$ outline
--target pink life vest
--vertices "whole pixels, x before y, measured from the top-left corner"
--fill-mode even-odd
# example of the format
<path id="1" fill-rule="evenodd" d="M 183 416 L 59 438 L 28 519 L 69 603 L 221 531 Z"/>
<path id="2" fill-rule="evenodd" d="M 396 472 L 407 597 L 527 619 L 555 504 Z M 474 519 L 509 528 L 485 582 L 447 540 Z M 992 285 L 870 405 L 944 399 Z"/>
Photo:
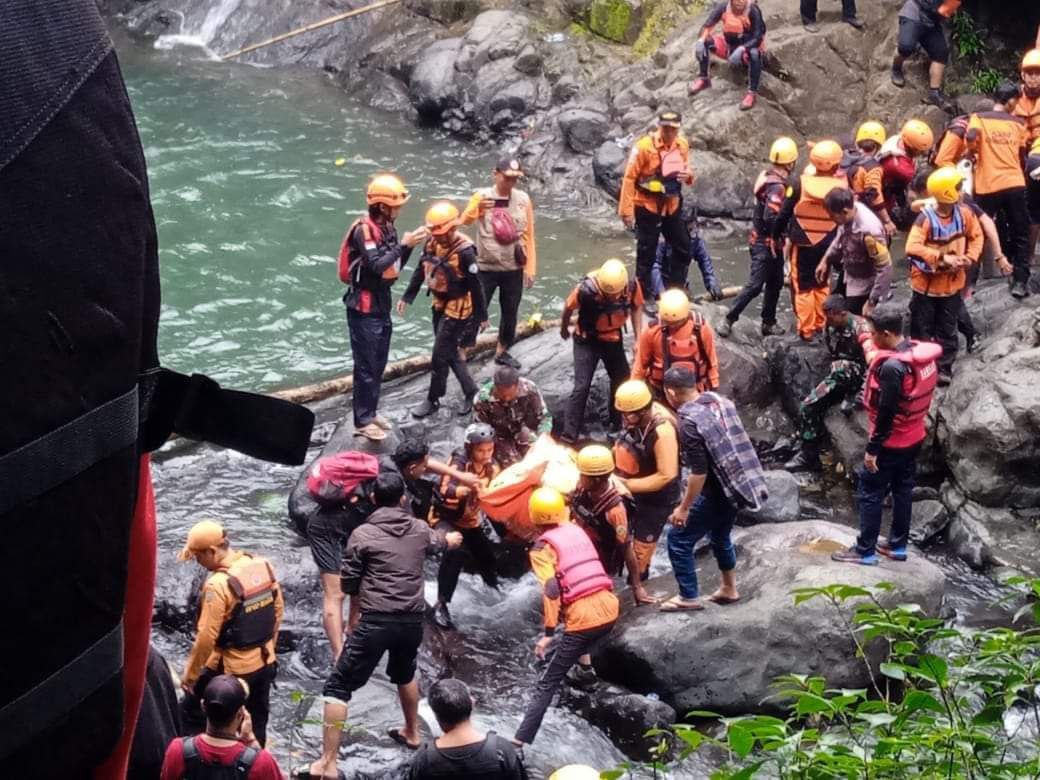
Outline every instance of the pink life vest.
<path id="1" fill-rule="evenodd" d="M 609 591 L 613 589 L 612 580 L 606 573 L 594 545 L 586 532 L 576 524 L 567 522 L 559 525 L 543 534 L 540 539 L 551 546 L 557 557 L 557 577 L 560 587 L 562 604 L 568 605 L 583 597 L 602 591 Z"/>
<path id="2" fill-rule="evenodd" d="M 904 376 L 902 394 L 890 436 L 883 442 L 883 446 L 895 449 L 912 447 L 926 438 L 926 421 L 938 379 L 937 360 L 942 353 L 942 347 L 932 342 L 911 341 L 911 349 L 906 351 L 882 350 L 877 353 L 869 367 L 864 399 L 870 422 L 871 436 L 875 427 L 880 393 L 879 374 L 883 363 L 890 358 L 896 359 L 908 365 L 911 370 Z"/>

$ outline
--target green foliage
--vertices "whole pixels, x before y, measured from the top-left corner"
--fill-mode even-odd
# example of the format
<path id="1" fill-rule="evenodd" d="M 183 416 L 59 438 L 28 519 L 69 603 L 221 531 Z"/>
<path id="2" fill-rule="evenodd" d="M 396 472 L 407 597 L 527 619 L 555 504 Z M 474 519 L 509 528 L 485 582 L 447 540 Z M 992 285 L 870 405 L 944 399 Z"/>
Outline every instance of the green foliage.
<path id="1" fill-rule="evenodd" d="M 973 68 L 971 72 L 971 89 L 974 93 L 986 95 L 993 94 L 1004 79 L 1004 75 L 1000 71 L 995 68 L 988 67 L 986 68 Z"/>
<path id="2" fill-rule="evenodd" d="M 632 8 L 626 0 L 594 0 L 589 10 L 589 29 L 603 37 L 619 43 L 627 43 L 626 37 L 628 36 L 632 13 Z"/>
<path id="3" fill-rule="evenodd" d="M 822 600 L 838 611 L 871 683 L 864 689 L 831 689 L 823 677 L 789 674 L 776 679 L 774 699 L 785 703 L 786 718 L 759 715 L 727 718 L 706 712 L 689 713 L 688 717 L 711 718 L 717 724 L 710 734 L 685 723 L 672 727 L 679 761 L 706 747 L 722 752 L 727 762 L 712 775 L 712 780 L 749 780 L 757 777 L 787 780 L 941 778 L 995 779 L 1040 777 L 1040 706 L 1036 695 L 1040 675 L 1040 580 L 1015 578 L 1006 582 L 1031 599 L 1015 616 L 1016 622 L 1031 613 L 1035 625 L 1025 629 L 995 628 L 973 631 L 924 615 L 917 604 L 888 606 L 889 583 L 867 588 L 839 585 L 793 590 L 796 604 Z M 866 656 L 882 650 L 885 659 L 876 672 Z M 619 777 L 649 777 L 628 765 Z M 663 742 L 664 733 L 658 730 L 647 735 Z M 660 770 L 660 761 L 653 768 L 655 778 Z"/>
<path id="4" fill-rule="evenodd" d="M 979 30 L 972 16 L 966 12 L 960 11 L 952 18 L 952 39 L 959 57 L 965 59 L 980 58 L 987 52 L 988 45 L 983 32 Z"/>

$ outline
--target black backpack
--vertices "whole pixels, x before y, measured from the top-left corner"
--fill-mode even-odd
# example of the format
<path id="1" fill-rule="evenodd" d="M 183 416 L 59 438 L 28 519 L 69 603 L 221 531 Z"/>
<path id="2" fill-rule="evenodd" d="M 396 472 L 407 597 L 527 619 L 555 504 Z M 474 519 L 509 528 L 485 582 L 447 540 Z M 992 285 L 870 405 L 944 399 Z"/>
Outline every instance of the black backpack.
<path id="1" fill-rule="evenodd" d="M 206 762 L 199 753 L 195 737 L 186 737 L 181 739 L 185 770 L 183 780 L 241 780 L 248 777 L 251 769 L 260 752 L 254 747 L 246 746 L 232 765 L 218 764 Z"/>

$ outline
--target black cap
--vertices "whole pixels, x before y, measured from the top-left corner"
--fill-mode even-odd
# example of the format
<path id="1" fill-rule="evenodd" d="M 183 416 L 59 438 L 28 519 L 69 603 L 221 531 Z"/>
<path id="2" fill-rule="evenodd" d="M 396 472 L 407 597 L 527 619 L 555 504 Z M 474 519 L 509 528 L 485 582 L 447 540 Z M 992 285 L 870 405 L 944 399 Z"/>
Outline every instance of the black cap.
<path id="1" fill-rule="evenodd" d="M 246 702 L 247 692 L 243 683 L 236 676 L 224 674 L 214 677 L 205 687 L 202 698 L 205 711 L 208 718 L 218 722 L 225 723 L 229 721 Z"/>
<path id="2" fill-rule="evenodd" d="M 669 110 L 661 112 L 658 117 L 658 125 L 677 128 L 681 128 L 682 115 L 677 112 Z"/>
<path id="3" fill-rule="evenodd" d="M 845 297 L 839 294 L 831 294 L 824 300 L 823 307 L 824 311 L 828 313 L 843 312 L 848 312 L 847 301 Z"/>
<path id="4" fill-rule="evenodd" d="M 505 157 L 500 159 L 496 165 L 495 170 L 509 177 L 518 178 L 524 176 L 521 164 L 516 158 L 510 157 Z"/>
<path id="5" fill-rule="evenodd" d="M 692 389 L 696 387 L 698 383 L 698 378 L 697 374 L 691 367 L 683 365 L 671 366 L 664 374 L 663 379 L 664 386 L 680 389 Z"/>

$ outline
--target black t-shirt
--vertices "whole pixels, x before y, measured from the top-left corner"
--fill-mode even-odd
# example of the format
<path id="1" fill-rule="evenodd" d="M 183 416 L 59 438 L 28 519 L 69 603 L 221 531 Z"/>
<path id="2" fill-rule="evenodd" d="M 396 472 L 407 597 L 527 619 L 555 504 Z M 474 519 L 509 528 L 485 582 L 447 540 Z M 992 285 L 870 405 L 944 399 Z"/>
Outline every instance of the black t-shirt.
<path id="1" fill-rule="evenodd" d="M 711 499 L 726 497 L 716 474 L 713 461 L 706 445 L 704 438 L 690 415 L 679 415 L 680 452 L 682 463 L 692 475 L 707 475 L 701 494 Z"/>
<path id="2" fill-rule="evenodd" d="M 528 776 L 525 768 L 512 744 L 491 731 L 482 742 L 451 748 L 438 748 L 433 741 L 425 743 L 416 754 L 410 766 L 409 780 L 438 780 L 450 778 L 465 778 L 469 780 L 527 780 Z"/>

